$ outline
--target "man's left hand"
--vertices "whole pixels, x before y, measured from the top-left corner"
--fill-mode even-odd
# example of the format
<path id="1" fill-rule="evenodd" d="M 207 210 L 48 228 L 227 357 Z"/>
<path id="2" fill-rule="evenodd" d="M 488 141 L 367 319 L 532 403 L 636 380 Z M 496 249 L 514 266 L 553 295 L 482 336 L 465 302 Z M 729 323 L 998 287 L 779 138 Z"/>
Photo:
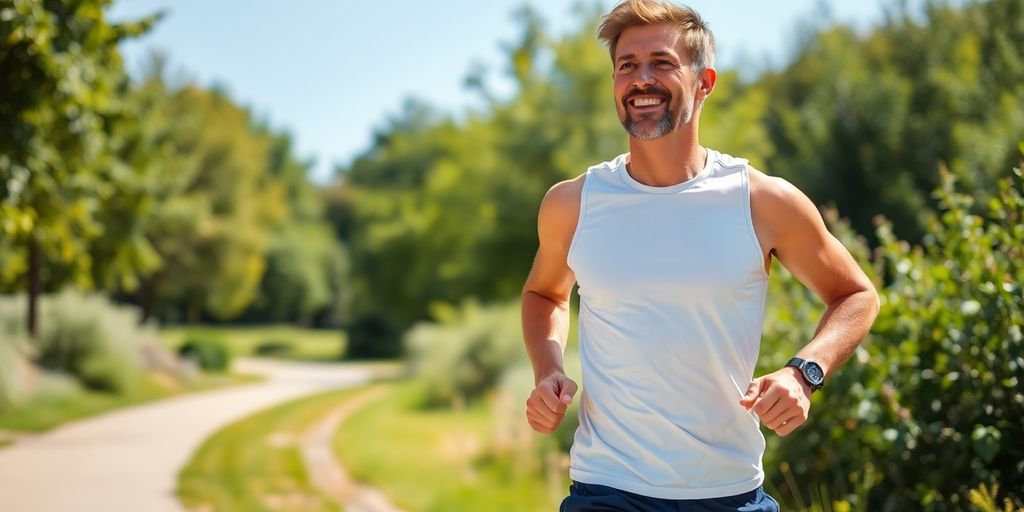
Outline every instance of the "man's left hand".
<path id="1" fill-rule="evenodd" d="M 743 407 L 756 413 L 763 424 L 781 436 L 786 436 L 807 420 L 810 406 L 811 386 L 805 382 L 795 367 L 786 367 L 773 373 L 754 379 L 740 402 Z"/>

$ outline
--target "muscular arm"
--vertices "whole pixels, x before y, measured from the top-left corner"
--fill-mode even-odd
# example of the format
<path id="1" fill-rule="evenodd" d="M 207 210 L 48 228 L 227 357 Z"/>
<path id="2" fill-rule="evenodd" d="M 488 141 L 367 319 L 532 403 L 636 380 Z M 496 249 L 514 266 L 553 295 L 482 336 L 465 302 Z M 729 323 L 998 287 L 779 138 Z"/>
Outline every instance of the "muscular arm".
<path id="1" fill-rule="evenodd" d="M 779 178 L 769 177 L 751 168 L 750 175 L 752 213 L 756 232 L 766 254 L 773 254 L 801 282 L 815 293 L 827 306 L 814 336 L 796 355 L 819 363 L 828 375 L 848 359 L 869 330 L 878 312 L 878 297 L 873 285 L 847 250 L 827 229 L 818 211 L 810 200 L 794 186 Z M 765 424 L 781 435 L 786 435 L 805 421 L 809 404 L 810 388 L 796 369 L 788 367 L 755 380 L 743 402 L 757 412 Z"/>
<path id="2" fill-rule="evenodd" d="M 567 341 L 569 325 L 569 300 L 575 278 L 567 263 L 567 256 L 578 217 L 583 177 L 555 185 L 549 190 L 542 203 L 538 217 L 539 248 L 530 274 L 523 288 L 522 301 L 522 317 L 524 341 L 534 370 L 536 387 L 527 402 L 527 417 L 532 427 L 539 432 L 551 432 L 560 422 L 578 386 L 564 375 L 562 358 Z"/>

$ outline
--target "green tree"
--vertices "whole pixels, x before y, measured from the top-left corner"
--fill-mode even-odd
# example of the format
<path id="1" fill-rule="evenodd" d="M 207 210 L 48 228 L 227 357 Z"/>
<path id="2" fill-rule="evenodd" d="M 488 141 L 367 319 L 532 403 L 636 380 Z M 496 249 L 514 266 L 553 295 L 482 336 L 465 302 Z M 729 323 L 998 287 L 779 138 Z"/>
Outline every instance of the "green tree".
<path id="1" fill-rule="evenodd" d="M 920 16 L 904 4 L 886 23 L 863 36 L 844 26 L 825 28 L 810 37 L 794 62 L 778 73 L 764 76 L 757 82 L 773 99 L 765 120 L 774 151 L 768 158 L 768 170 L 790 178 L 820 204 L 834 203 L 860 233 L 872 233 L 872 218 L 881 212 L 893 221 L 898 236 L 919 241 L 927 221 L 923 212 L 938 205 L 929 195 L 939 184 L 936 169 L 944 161 L 969 184 L 981 190 L 993 190 L 998 176 L 1017 161 L 1014 146 L 1024 132 L 1024 52 L 1021 45 L 1010 42 L 1024 39 L 1024 8 L 1018 0 L 994 0 L 954 6 L 946 2 L 927 2 Z"/>
<path id="2" fill-rule="evenodd" d="M 171 159 L 181 165 L 168 170 L 148 238 L 163 262 L 162 267 L 143 281 L 142 294 L 151 297 L 142 303 L 160 304 L 184 311 L 185 318 L 191 322 L 198 321 L 204 312 L 219 318 L 230 318 L 240 313 L 255 297 L 264 269 L 268 232 L 287 215 L 282 186 L 267 177 L 267 161 L 270 145 L 269 137 L 255 129 L 248 111 L 234 104 L 223 92 L 205 90 L 189 85 L 171 93 L 162 115 L 171 122 L 168 132 Z"/>
<path id="3" fill-rule="evenodd" d="M 109 189 L 104 185 L 117 177 L 117 156 L 110 151 L 111 124 L 107 121 L 123 107 L 117 99 L 127 86 L 117 48 L 118 41 L 141 34 L 157 19 L 153 17 L 134 23 L 109 24 L 102 9 L 110 2 L 102 0 L 62 1 L 4 0 L 0 7 L 0 80 L 6 89 L 0 97 L 0 227 L 4 239 L 5 281 L 10 282 L 26 277 L 27 285 L 16 287 L 28 291 L 27 329 L 34 336 L 37 332 L 37 304 L 40 293 L 73 280 L 87 284 L 91 262 L 87 250 L 89 242 L 102 232 L 95 215 Z"/>

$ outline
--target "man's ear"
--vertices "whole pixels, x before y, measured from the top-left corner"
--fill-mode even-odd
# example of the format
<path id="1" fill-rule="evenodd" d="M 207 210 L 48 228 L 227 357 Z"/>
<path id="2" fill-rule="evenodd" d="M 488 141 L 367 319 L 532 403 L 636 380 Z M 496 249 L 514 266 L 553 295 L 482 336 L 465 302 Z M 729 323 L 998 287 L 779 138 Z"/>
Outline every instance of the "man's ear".
<path id="1" fill-rule="evenodd" d="M 717 81 L 717 71 L 713 68 L 709 67 L 704 69 L 702 74 L 701 81 L 699 88 L 700 98 L 702 100 L 708 97 L 713 90 Z"/>

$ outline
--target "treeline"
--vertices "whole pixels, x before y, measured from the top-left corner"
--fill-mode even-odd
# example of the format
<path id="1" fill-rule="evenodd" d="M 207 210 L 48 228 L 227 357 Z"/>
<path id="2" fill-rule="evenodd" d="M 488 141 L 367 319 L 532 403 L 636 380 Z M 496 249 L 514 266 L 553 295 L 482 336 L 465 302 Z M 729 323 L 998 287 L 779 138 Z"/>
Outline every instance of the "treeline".
<path id="1" fill-rule="evenodd" d="M 984 200 L 995 188 L 995 180 L 1018 161 L 1017 143 L 1024 135 L 1024 2 L 1018 0 L 998 0 L 953 6 L 941 1 L 926 2 L 919 13 L 894 2 L 884 23 L 865 35 L 843 26 L 829 26 L 804 35 L 798 53 L 788 66 L 744 82 L 735 70 L 723 70 L 701 120 L 702 143 L 745 158 L 764 171 L 790 179 L 821 205 L 832 205 L 875 245 L 873 218 L 881 214 L 892 221 L 897 237 L 920 242 L 942 166 L 953 171 Z M 467 77 L 468 90 L 483 99 L 484 106 L 456 118 L 411 101 L 377 133 L 374 144 L 350 165 L 338 170 L 346 186 L 343 238 L 351 250 L 354 315 L 400 331 L 417 320 L 429 318 L 434 303 L 457 303 L 469 295 L 486 302 L 518 296 L 536 247 L 535 218 L 545 189 L 625 150 L 625 136 L 613 111 L 609 57 L 594 35 L 600 11 L 580 10 L 581 29 L 564 36 L 551 35 L 534 11 L 520 11 L 521 38 L 508 48 L 506 67 L 518 90 L 510 100 L 496 96 L 480 72 Z"/>
<path id="2" fill-rule="evenodd" d="M 308 163 L 296 159 L 290 138 L 260 121 L 221 90 L 171 83 L 162 58 L 154 57 L 144 78 L 133 82 L 124 72 L 117 45 L 122 39 L 139 36 L 158 21 L 159 15 L 135 22 L 112 24 L 105 19 L 106 1 L 19 1 L 0 2 L 0 81 L 5 87 L 0 99 L 0 293 L 28 292 L 27 325 L 37 332 L 38 296 L 70 286 L 105 291 L 108 295 L 140 305 L 146 317 L 174 321 L 245 319 L 264 322 L 289 321 L 331 326 L 341 324 L 346 255 L 325 216 L 321 192 L 307 180 Z"/>

